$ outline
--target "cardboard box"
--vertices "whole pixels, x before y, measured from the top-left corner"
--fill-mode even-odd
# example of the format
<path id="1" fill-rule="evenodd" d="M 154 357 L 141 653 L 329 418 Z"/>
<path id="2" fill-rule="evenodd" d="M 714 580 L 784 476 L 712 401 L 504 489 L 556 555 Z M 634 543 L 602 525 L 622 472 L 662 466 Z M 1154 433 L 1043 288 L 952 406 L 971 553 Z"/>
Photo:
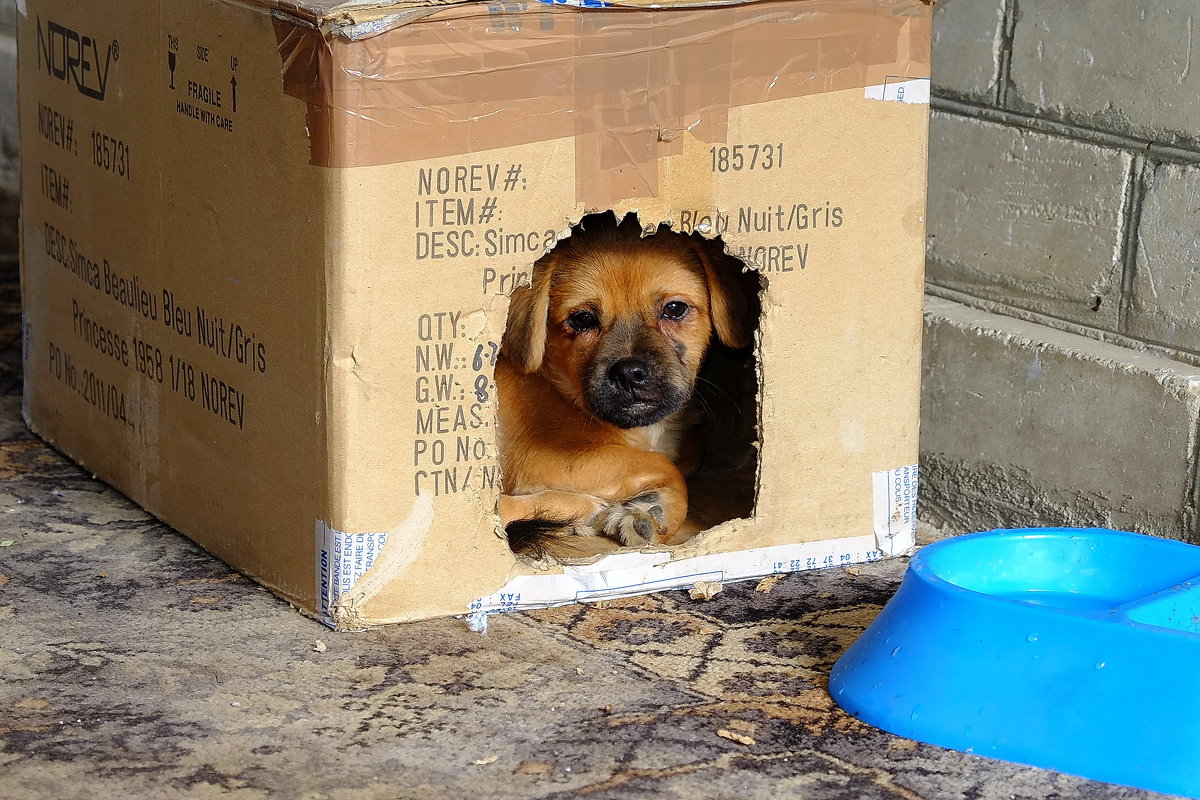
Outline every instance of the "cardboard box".
<path id="1" fill-rule="evenodd" d="M 916 481 L 930 9 L 922 0 L 766 0 L 741 4 L 579 7 L 549 3 L 394 3 L 333 0 L 128 0 L 119 4 L 26 0 L 18 4 L 27 420 L 48 441 L 219 557 L 330 624 L 343 627 L 576 601 L 853 562 L 901 552 L 912 546 Z M 512 290 L 586 212 L 609 210 L 721 239 L 765 282 L 750 391 L 758 440 L 743 512 L 677 547 L 620 552 L 566 567 L 519 561 L 497 533 L 494 359 Z M 718 480 L 693 493 L 697 505 L 738 487 Z"/>

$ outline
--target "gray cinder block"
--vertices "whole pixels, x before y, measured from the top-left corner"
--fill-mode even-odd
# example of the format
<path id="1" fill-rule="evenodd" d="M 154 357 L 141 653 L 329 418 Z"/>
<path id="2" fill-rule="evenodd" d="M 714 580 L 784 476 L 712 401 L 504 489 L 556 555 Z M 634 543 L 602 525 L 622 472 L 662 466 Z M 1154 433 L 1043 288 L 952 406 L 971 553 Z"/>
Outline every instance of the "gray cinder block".
<path id="1" fill-rule="evenodd" d="M 1200 368 L 934 298 L 926 298 L 921 457 L 923 515 L 962 531 L 1028 525 L 1108 526 L 1195 541 L 1195 457 L 1200 416 Z"/>
<path id="2" fill-rule="evenodd" d="M 1150 176 L 1142 204 L 1138 230 L 1135 272 L 1125 329 L 1130 336 L 1200 355 L 1200 168 L 1160 164 Z"/>
<path id="3" fill-rule="evenodd" d="M 933 45 L 932 80 L 935 93 L 986 102 L 994 95 L 999 74 L 1002 40 L 1003 0 L 943 0 L 934 7 L 932 47 Z"/>
<path id="4" fill-rule="evenodd" d="M 1124 207 L 1132 156 L 1122 151 L 936 111 L 931 119 L 928 218 L 928 279 L 934 284 L 980 298 L 1098 328 L 1116 331 L 1120 304 Z"/>
<path id="5" fill-rule="evenodd" d="M 1086 3 L 1071 3 L 1060 0 L 1021 0 L 1013 35 L 1010 84 L 1007 95 L 1008 108 L 1110 131 L 1161 141 L 1194 145 L 1200 142 L 1200 50 L 1194 43 L 1195 26 L 1200 25 L 1200 10 L 1192 0 L 1163 0 L 1153 3 L 1137 3 L 1126 0 L 1090 0 Z"/>

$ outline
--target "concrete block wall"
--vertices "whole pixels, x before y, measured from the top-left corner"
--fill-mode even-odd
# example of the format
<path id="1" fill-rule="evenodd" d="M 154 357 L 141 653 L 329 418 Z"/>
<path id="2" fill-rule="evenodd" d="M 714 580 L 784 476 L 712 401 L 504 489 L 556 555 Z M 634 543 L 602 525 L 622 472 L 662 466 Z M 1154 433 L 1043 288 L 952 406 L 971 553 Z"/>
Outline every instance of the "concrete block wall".
<path id="1" fill-rule="evenodd" d="M 1193 29 L 1200 25 L 1200 8 L 1188 0 L 1091 0 L 1085 4 L 1048 0 L 941 0 L 935 11 L 934 88 L 931 141 L 928 277 L 933 294 L 994 304 L 994 310 L 1133 347 L 1147 347 L 1189 363 L 1200 363 L 1200 249 L 1200 42 L 1193 55 Z"/>
<path id="2" fill-rule="evenodd" d="M 925 519 L 962 531 L 1031 526 L 1113 527 L 1197 542 L 1197 421 L 1200 417 L 1200 367 L 936 297 L 926 302 L 922 411 L 920 512 Z"/>
<path id="3" fill-rule="evenodd" d="M 922 448 L 924 494 L 928 515 L 963 528 L 1037 524 L 1110 525 L 1200 542 L 1196 511 L 1199 411 L 1195 401 L 1200 361 L 1200 42 L 1192 44 L 1200 7 L 1185 0 L 941 0 L 935 9 L 927 265 L 926 347 Z"/>

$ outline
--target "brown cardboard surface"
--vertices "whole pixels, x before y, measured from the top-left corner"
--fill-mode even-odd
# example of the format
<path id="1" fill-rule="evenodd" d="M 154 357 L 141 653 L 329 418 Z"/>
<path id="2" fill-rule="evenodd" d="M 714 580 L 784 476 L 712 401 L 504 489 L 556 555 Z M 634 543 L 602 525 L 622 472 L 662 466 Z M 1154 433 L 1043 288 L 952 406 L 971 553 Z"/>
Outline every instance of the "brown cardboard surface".
<path id="1" fill-rule="evenodd" d="M 916 463 L 926 105 L 869 99 L 869 86 L 928 75 L 928 8 L 915 0 L 771 0 L 719 9 L 565 9 L 533 4 L 494 14 L 479 4 L 458 5 L 357 41 L 323 34 L 272 8 L 213 0 L 136 0 L 104 13 L 62 0 L 31 0 L 19 24 L 24 185 L 22 278 L 27 319 L 26 418 L 47 439 L 220 557 L 335 625 L 349 626 L 573 599 L 556 581 L 608 581 L 605 564 L 548 569 L 516 560 L 495 530 L 499 488 L 491 372 L 511 293 L 538 257 L 588 211 L 637 212 L 642 222 L 718 236 L 766 281 L 758 341 L 760 448 L 754 515 L 725 522 L 670 552 L 619 554 L 621 569 L 668 571 L 687 560 L 737 576 L 729 551 L 755 551 L 759 573 L 815 566 L 818 558 L 874 558 L 882 476 Z M 313 15 L 345 11 L 341 4 L 306 4 Z"/>
<path id="2" fill-rule="evenodd" d="M 325 175 L 308 164 L 302 109 L 279 95 L 274 35 L 267 15 L 220 3 L 161 4 L 139 0 L 117 15 L 99 7 L 33 3 L 19 25 L 24 178 L 22 275 L 28 352 L 26 414 L 34 428 L 61 449 L 226 560 L 306 605 L 313 601 L 312 548 L 304 534 L 325 511 L 324 345 L 320 336 L 325 313 Z M 62 80 L 46 69 L 44 48 L 74 41 L 72 33 L 99 41 L 107 82 L 102 100 L 82 94 L 68 72 Z M 213 30 L 178 56 L 174 91 L 166 58 L 171 32 Z M 126 363 L 105 355 L 86 337 L 92 323 L 114 333 L 127 349 Z M 43 169 L 71 182 L 65 208 L 42 191 Z M 223 110 L 188 97 L 188 81 L 225 92 Z M 54 113 L 73 131 L 57 144 L 38 127 L 43 114 Z M 202 107 L 231 122 L 231 131 L 190 116 Z M 115 419 L 106 399 L 125 404 L 125 420 Z M 139 351 L 153 362 L 151 378 L 138 369 Z M 228 93 L 233 76 L 238 79 L 236 114 Z M 70 31 L 47 41 L 51 23 Z M 229 414 L 230 388 L 239 392 Z M 135 309 L 120 297 L 136 296 Z M 209 48 L 202 62 L 196 47 Z"/>
<path id="3" fill-rule="evenodd" d="M 861 476 L 915 462 L 919 374 L 913 369 L 920 342 L 920 314 L 922 242 L 924 139 L 891 135 L 897 126 L 922 125 L 923 107 L 864 100 L 852 91 L 746 107 L 731 116 L 731 141 L 759 130 L 786 131 L 785 121 L 805 120 L 786 133 L 783 148 L 803 151 L 806 139 L 826 143 L 805 159 L 807 192 L 782 173 L 699 179 L 678 163 L 710 150 L 694 141 L 662 166 L 666 174 L 679 176 L 661 199 L 619 203 L 615 208 L 684 228 L 721 209 L 724 238 L 731 252 L 751 251 L 747 260 L 766 277 L 760 348 L 763 377 L 760 494 L 753 519 L 728 524 L 679 548 L 682 557 L 840 537 L 850 530 L 871 530 L 873 509 L 868 484 Z M 399 204 L 383 220 L 370 212 L 396 187 L 417 187 L 421 172 L 459 163 L 452 158 L 342 171 L 356 188 L 345 195 L 347 230 L 341 238 L 360 243 L 347 296 L 392 296 L 395 321 L 410 320 L 409 339 L 418 334 L 417 320 L 431 309 L 453 310 L 464 319 L 455 338 L 430 342 L 469 353 L 501 335 L 507 304 L 494 292 L 501 277 L 529 269 L 529 253 L 450 259 L 419 259 L 416 272 L 396 272 L 387 248 L 399 229 L 427 235 L 411 204 Z M 428 438 L 393 425 L 428 413 L 429 404 L 413 401 L 412 379 L 423 372 L 416 359 L 424 346 L 396 348 L 394 330 L 379 330 L 350 303 L 346 310 L 347 327 L 338 339 L 356 351 L 357 374 L 345 389 L 349 444 L 359 468 L 346 476 L 347 496 L 388 498 L 387 502 L 347 503 L 338 530 L 384 531 L 411 517 L 419 503 L 414 490 L 395 486 L 395 472 L 376 467 Z M 379 591 L 366 618 L 435 598 L 452 608 L 470 602 L 501 574 L 534 572 L 514 565 L 501 540 L 491 536 L 496 488 L 475 488 L 437 498 L 421 536 L 425 542 L 406 569 L 425 582 L 392 581 Z M 579 141 L 569 138 L 473 154 L 478 162 L 521 166 L 526 188 L 499 199 L 505 230 L 548 232 L 564 229 L 585 210 L 573 201 L 580 189 L 555 173 Z M 815 230 L 753 231 L 754 224 L 800 203 L 823 208 L 826 201 L 844 211 L 843 226 Z M 895 168 L 877 171 L 850 168 L 837 134 L 856 125 L 864 148 Z M 405 474 L 429 489 L 437 473 L 425 457 Z M 465 363 L 450 370 L 457 386 L 473 386 L 477 372 Z M 492 428 L 467 430 L 495 453 Z M 449 452 L 463 431 L 451 431 L 441 438 Z M 460 279 L 452 283 L 436 279 L 451 268 Z M 806 267 L 800 268 L 798 248 L 806 248 Z M 470 460 L 453 465 L 461 478 Z M 409 257 L 422 245 L 409 238 Z"/>

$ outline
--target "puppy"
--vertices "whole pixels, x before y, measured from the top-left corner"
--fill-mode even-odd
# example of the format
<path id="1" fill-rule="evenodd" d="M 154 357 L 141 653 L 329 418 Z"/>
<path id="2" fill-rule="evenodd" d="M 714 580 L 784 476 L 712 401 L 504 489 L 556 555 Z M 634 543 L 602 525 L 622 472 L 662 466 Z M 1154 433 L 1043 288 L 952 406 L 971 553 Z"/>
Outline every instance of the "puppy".
<path id="1" fill-rule="evenodd" d="M 702 453 L 696 430 L 700 417 L 692 402 L 698 372 L 715 337 L 732 349 L 751 345 L 758 301 L 738 261 L 698 235 L 682 235 L 664 228 L 645 238 L 633 214 L 619 223 L 611 212 L 585 217 L 570 236 L 535 264 L 531 283 L 514 291 L 495 375 L 498 395 L 499 442 L 504 488 L 498 511 L 512 550 L 534 557 L 579 555 L 580 537 L 603 535 L 629 547 L 668 542 L 682 528 L 689 509 L 685 476 L 698 468 Z"/>

